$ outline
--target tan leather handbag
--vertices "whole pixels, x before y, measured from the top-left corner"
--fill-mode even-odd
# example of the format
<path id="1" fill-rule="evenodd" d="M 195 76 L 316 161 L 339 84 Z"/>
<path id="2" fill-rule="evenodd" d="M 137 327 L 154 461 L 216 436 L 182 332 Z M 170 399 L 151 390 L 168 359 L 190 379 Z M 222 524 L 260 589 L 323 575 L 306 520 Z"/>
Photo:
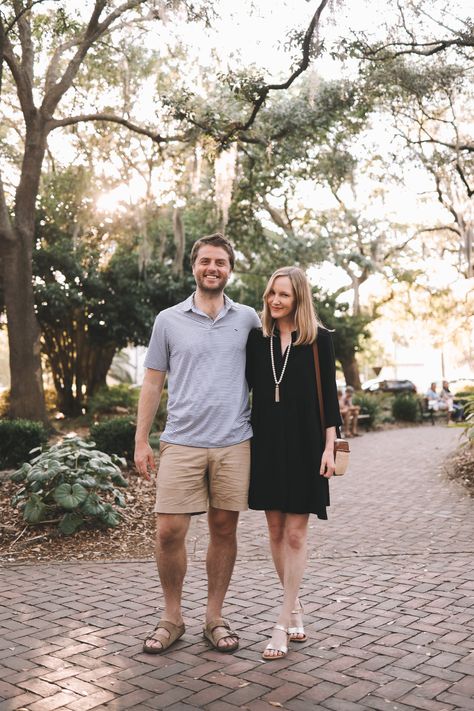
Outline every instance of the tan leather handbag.
<path id="1" fill-rule="evenodd" d="M 348 441 L 341 438 L 336 438 L 334 444 L 335 476 L 341 476 L 345 474 L 349 464 L 350 449 Z M 324 407 L 319 360 L 319 355 L 316 340 L 313 343 L 313 356 L 315 369 L 321 424 L 323 431 L 327 428 L 325 426 Z"/>

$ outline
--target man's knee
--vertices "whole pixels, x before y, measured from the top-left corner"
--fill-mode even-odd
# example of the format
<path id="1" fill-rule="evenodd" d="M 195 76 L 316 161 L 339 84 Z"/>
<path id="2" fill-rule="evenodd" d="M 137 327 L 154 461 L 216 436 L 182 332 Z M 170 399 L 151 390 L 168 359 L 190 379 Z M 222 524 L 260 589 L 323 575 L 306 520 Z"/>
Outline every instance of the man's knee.
<path id="1" fill-rule="evenodd" d="M 208 514 L 209 532 L 211 537 L 231 539 L 235 539 L 239 513 L 237 512 L 211 508 Z"/>
<path id="2" fill-rule="evenodd" d="M 156 522 L 156 541 L 159 548 L 164 549 L 181 545 L 184 541 L 189 525 L 189 517 L 171 514 L 158 514 Z"/>

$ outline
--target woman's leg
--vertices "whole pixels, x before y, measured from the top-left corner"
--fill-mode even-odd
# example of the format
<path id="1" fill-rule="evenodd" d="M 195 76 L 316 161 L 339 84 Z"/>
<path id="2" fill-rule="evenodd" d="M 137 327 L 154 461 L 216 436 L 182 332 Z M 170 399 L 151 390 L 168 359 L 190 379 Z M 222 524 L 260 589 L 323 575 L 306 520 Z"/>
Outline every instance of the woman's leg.
<path id="1" fill-rule="evenodd" d="M 306 564 L 307 542 L 307 532 L 308 514 L 285 514 L 275 511 L 266 512 L 270 538 L 270 544 L 275 567 L 282 582 L 284 591 L 283 602 L 277 624 L 286 629 L 290 626 L 292 612 L 297 609 L 298 593 Z M 286 644 L 286 634 L 280 629 L 274 629 L 270 645 L 277 648 Z M 270 652 L 266 655 L 278 657 L 282 655 L 278 651 Z"/>
<path id="2" fill-rule="evenodd" d="M 304 573 L 306 565 L 307 553 L 307 529 L 309 514 L 287 514 L 286 517 L 284 535 L 284 557 L 283 561 L 284 577 L 283 583 L 284 589 L 284 598 L 279 620 L 283 624 L 289 624 L 292 611 L 296 609 L 295 606 L 298 600 L 298 593 Z"/>
<path id="3" fill-rule="evenodd" d="M 279 511 L 267 511 L 265 512 L 268 528 L 271 553 L 275 568 L 282 585 L 284 584 L 284 538 L 285 522 L 287 514 L 285 514 Z"/>

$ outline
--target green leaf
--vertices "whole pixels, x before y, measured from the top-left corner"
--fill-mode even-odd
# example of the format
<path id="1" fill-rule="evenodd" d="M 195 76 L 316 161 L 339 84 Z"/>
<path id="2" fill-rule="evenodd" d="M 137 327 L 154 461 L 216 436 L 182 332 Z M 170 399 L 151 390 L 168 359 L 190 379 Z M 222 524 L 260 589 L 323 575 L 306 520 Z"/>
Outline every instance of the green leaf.
<path id="1" fill-rule="evenodd" d="M 16 507 L 20 501 L 21 501 L 28 497 L 29 494 L 27 492 L 24 488 L 21 490 L 15 495 L 11 498 L 11 503 L 13 507 Z"/>
<path id="2" fill-rule="evenodd" d="M 27 462 L 23 464 L 21 468 L 15 471 L 10 477 L 11 481 L 18 483 L 22 482 L 26 477 L 31 469 L 31 465 Z"/>
<path id="3" fill-rule="evenodd" d="M 54 474 L 50 473 L 50 469 L 41 469 L 38 467 L 33 467 L 28 474 L 26 478 L 27 482 L 44 482 L 54 477 Z"/>
<path id="4" fill-rule="evenodd" d="M 126 479 L 119 473 L 118 473 L 111 476 L 111 479 L 113 483 L 119 486 L 126 487 L 129 485 Z"/>
<path id="5" fill-rule="evenodd" d="M 87 474 L 84 475 L 77 478 L 77 483 L 87 488 L 96 487 L 98 482 L 95 478 Z"/>
<path id="6" fill-rule="evenodd" d="M 30 450 L 29 453 L 30 455 L 36 452 L 40 452 L 42 451 L 42 447 L 40 446 L 38 447 L 36 447 Z"/>
<path id="7" fill-rule="evenodd" d="M 54 491 L 53 494 L 54 499 L 58 505 L 68 510 L 72 510 L 84 502 L 88 495 L 88 491 L 80 484 L 75 484 L 71 485 L 67 483 L 60 484 Z"/>
<path id="8" fill-rule="evenodd" d="M 83 517 L 76 513 L 66 513 L 63 517 L 58 527 L 61 532 L 66 535 L 69 535 L 75 532 L 84 522 Z"/>
<path id="9" fill-rule="evenodd" d="M 116 504 L 122 508 L 125 508 L 126 506 L 125 498 L 124 497 L 120 492 L 116 491 L 113 493 L 115 493 L 114 500 Z"/>
<path id="10" fill-rule="evenodd" d="M 104 506 L 101 500 L 97 494 L 92 491 L 81 506 L 81 511 L 88 515 L 96 516 L 100 516 L 104 511 Z"/>
<path id="11" fill-rule="evenodd" d="M 100 517 L 105 524 L 110 527 L 116 527 L 120 522 L 121 518 L 118 512 L 114 511 L 113 507 L 109 504 L 106 504 L 103 512 Z"/>
<path id="12" fill-rule="evenodd" d="M 40 522 L 43 518 L 47 507 L 42 500 L 37 494 L 33 493 L 30 497 L 26 503 L 23 513 L 23 517 L 25 521 L 32 524 Z"/>

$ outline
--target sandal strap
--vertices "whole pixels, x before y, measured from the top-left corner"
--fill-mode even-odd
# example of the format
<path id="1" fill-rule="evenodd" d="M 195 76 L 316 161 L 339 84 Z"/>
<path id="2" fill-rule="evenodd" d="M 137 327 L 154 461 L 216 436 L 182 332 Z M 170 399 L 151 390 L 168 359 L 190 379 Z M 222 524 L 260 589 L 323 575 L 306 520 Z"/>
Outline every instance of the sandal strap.
<path id="1" fill-rule="evenodd" d="M 231 638 L 239 640 L 238 634 L 232 631 L 230 625 L 228 621 L 222 618 L 217 618 L 210 622 L 205 626 L 205 630 L 212 638 L 216 647 L 221 640 Z M 219 630 L 218 628 L 224 628 Z"/>
<path id="2" fill-rule="evenodd" d="M 160 628 L 165 630 L 169 632 L 170 636 L 175 630 L 179 629 L 180 626 L 166 620 L 160 620 L 155 627 L 154 630 L 155 631 Z"/>
<path id="3" fill-rule="evenodd" d="M 266 646 L 265 651 L 274 651 L 279 652 L 283 655 L 287 655 L 288 649 L 287 645 L 283 645 L 279 647 L 275 647 L 270 643 Z"/>
<path id="4" fill-rule="evenodd" d="M 288 632 L 290 635 L 293 634 L 305 634 L 305 631 L 303 626 L 299 626 L 301 627 L 290 627 L 288 628 Z"/>
<path id="5" fill-rule="evenodd" d="M 177 625 L 169 621 L 165 620 L 160 620 L 155 627 L 151 634 L 145 639 L 145 643 L 152 641 L 157 641 L 163 646 L 166 644 L 168 644 L 173 635 L 178 635 L 181 631 L 182 625 Z M 156 634 L 157 629 L 163 629 L 169 633 L 167 637 L 164 633 Z"/>

